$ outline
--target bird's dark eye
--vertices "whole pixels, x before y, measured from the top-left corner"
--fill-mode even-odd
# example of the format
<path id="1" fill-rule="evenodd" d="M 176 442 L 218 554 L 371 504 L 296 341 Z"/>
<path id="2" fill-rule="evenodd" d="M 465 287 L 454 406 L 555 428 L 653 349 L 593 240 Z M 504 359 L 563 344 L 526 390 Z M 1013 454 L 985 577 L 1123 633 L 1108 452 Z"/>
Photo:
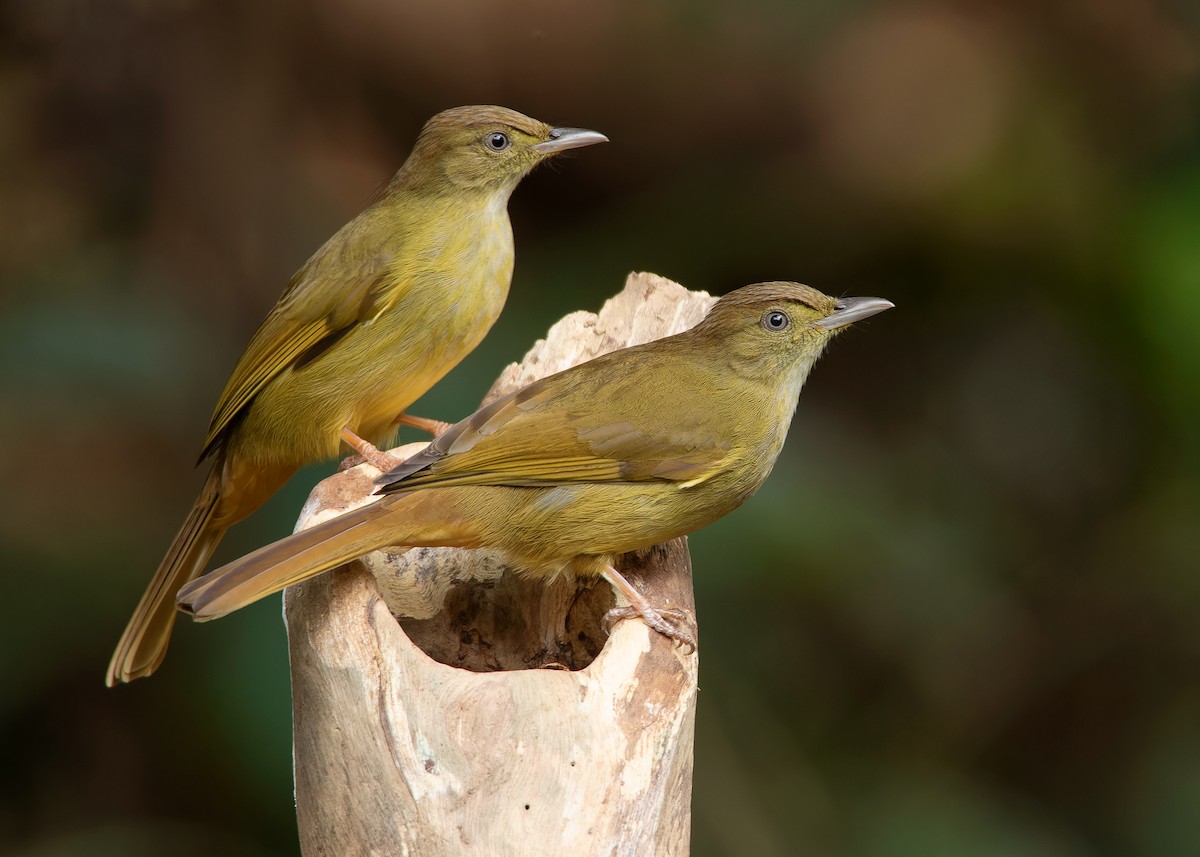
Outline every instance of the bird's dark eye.
<path id="1" fill-rule="evenodd" d="M 790 324 L 790 320 L 787 314 L 781 311 L 775 310 L 771 310 L 764 314 L 762 321 L 762 325 L 767 329 L 771 331 L 781 331 L 787 328 Z"/>
<path id="2" fill-rule="evenodd" d="M 501 132 L 493 132 L 487 136 L 485 142 L 488 148 L 496 152 L 500 152 L 506 150 L 511 144 L 509 136 Z"/>

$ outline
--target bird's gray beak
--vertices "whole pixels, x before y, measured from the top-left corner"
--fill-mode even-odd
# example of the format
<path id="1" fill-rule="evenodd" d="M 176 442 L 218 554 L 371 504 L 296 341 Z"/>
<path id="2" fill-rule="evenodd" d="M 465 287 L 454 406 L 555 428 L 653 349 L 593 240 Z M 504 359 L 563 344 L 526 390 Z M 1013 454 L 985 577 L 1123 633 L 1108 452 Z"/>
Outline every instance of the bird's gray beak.
<path id="1" fill-rule="evenodd" d="M 852 297 L 839 299 L 836 304 L 834 312 L 822 320 L 815 322 L 816 325 L 830 331 L 836 330 L 894 307 L 892 302 L 882 298 L 872 297 Z"/>
<path id="2" fill-rule="evenodd" d="M 556 127 L 550 130 L 550 139 L 544 142 L 536 144 L 531 147 L 532 151 L 542 155 L 548 155 L 572 149 L 609 141 L 605 135 L 591 130 L 574 128 Z"/>

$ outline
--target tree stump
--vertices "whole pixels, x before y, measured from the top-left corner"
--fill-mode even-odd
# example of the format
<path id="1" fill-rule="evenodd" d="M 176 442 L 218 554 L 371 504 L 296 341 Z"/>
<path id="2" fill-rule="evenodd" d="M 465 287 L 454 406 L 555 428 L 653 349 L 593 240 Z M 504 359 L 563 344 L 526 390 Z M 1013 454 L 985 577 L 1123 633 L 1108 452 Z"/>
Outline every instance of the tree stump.
<path id="1" fill-rule="evenodd" d="M 617 597 L 605 581 L 558 579 L 550 584 L 522 579 L 489 552 L 418 548 L 398 553 L 380 551 L 291 589 L 284 596 L 293 686 L 296 801 L 302 853 L 328 855 L 680 855 L 688 853 L 697 659 L 638 621 L 620 621 L 607 636 L 600 621 Z M 558 322 L 524 359 L 504 370 L 485 401 L 608 351 L 676 333 L 699 322 L 715 300 L 651 274 L 631 274 L 623 291 L 596 314 L 576 312 Z M 654 605 L 695 611 L 686 538 L 623 557 L 619 569 Z M 318 484 L 301 514 L 298 530 L 372 500 L 374 469 L 363 464 Z M 396 451 L 402 458 L 424 445 L 415 444 Z"/>

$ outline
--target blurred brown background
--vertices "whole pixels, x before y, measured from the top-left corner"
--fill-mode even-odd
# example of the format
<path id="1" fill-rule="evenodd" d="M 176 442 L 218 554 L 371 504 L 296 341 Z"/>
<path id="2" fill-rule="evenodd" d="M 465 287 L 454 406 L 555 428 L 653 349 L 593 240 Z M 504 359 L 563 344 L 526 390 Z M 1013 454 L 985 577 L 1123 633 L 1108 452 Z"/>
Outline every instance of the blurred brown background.
<path id="1" fill-rule="evenodd" d="M 537 172 L 513 196 L 518 262 L 508 309 L 486 341 L 417 411 L 451 420 L 470 412 L 498 370 L 565 312 L 595 308 L 637 268 L 718 293 L 761 279 L 799 279 L 836 294 L 883 294 L 899 307 L 842 337 L 813 374 L 776 473 L 754 502 L 692 540 L 704 641 L 695 792 L 695 855 L 1192 855 L 1200 853 L 1200 222 L 1200 10 L 1183 0 L 909 2 L 413 0 L 8 0 L 0 5 L 0 392 L 2 620 L 0 624 L 0 852 L 16 855 L 295 855 L 286 649 L 277 598 L 209 627 L 183 626 L 160 674 L 125 689 L 105 691 L 102 674 L 118 632 L 201 483 L 191 464 L 226 373 L 292 272 L 397 169 L 425 118 L 461 103 L 501 103 L 553 122 L 599 129 L 613 141 Z M 287 532 L 309 487 L 333 466 L 307 471 L 222 547 L 226 559 Z"/>

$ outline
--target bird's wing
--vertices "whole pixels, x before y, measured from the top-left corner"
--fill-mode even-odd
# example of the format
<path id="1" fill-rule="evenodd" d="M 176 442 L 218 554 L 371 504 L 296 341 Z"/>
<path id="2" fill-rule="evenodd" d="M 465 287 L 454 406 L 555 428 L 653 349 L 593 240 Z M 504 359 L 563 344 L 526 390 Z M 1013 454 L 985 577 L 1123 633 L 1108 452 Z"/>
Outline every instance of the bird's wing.
<path id="1" fill-rule="evenodd" d="M 476 484 L 541 487 L 572 483 L 669 481 L 679 483 L 700 483 L 717 472 L 730 452 L 729 445 L 699 425 L 687 426 L 659 411 L 653 428 L 647 428 L 644 421 L 615 410 L 611 404 L 630 401 L 629 396 L 606 395 L 602 384 L 563 397 L 563 375 L 547 378 L 493 403 L 447 431 L 425 449 L 379 479 L 381 492 L 405 491 L 411 488 Z"/>
<path id="2" fill-rule="evenodd" d="M 373 246 L 370 240 L 351 242 L 352 232 L 337 250 L 327 245 L 295 275 L 283 295 L 254 335 L 233 371 L 215 409 L 204 444 L 201 459 L 208 455 L 239 414 L 269 382 L 287 368 L 304 364 L 323 353 L 356 324 L 375 318 L 397 299 L 405 284 L 391 275 L 390 261 L 395 253 L 376 253 L 365 258 L 353 258 L 352 245 Z"/>

